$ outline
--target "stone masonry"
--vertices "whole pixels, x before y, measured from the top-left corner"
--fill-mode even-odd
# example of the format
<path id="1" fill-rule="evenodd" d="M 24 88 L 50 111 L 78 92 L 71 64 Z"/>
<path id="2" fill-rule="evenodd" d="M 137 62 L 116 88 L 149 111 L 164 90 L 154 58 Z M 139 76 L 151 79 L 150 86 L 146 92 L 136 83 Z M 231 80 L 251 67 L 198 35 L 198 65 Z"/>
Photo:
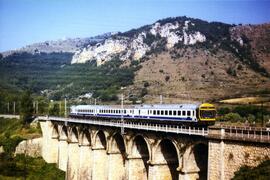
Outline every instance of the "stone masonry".
<path id="1" fill-rule="evenodd" d="M 66 179 L 86 179 L 101 180 L 105 179 L 114 180 L 122 179 L 135 180 L 149 179 L 150 180 L 177 179 L 181 180 L 196 179 L 230 179 L 237 170 L 243 165 L 255 166 L 270 155 L 270 148 L 269 144 L 233 141 L 218 139 L 211 139 L 201 136 L 166 133 L 151 131 L 145 131 L 126 129 L 124 135 L 121 134 L 119 128 L 72 123 L 51 121 L 47 120 L 40 120 L 43 136 L 42 156 L 48 163 L 57 163 L 58 167 L 66 172 Z"/>

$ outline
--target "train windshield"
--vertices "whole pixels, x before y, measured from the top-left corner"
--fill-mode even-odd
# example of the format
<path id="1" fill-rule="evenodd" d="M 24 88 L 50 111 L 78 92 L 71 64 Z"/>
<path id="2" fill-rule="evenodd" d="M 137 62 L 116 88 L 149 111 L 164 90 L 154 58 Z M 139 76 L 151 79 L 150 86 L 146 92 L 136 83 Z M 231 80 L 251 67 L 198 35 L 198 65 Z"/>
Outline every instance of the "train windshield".
<path id="1" fill-rule="evenodd" d="M 216 111 L 214 110 L 201 110 L 200 113 L 200 117 L 203 119 L 214 119 L 216 116 Z"/>

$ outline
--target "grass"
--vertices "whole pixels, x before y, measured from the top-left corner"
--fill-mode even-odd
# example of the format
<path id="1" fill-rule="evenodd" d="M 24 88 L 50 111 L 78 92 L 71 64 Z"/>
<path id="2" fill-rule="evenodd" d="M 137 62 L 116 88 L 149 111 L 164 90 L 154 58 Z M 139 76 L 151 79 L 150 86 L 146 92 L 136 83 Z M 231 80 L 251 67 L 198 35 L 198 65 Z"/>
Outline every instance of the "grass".
<path id="1" fill-rule="evenodd" d="M 263 102 L 268 102 L 270 101 L 270 97 L 245 97 L 243 98 L 238 98 L 228 99 L 220 101 L 220 103 L 233 104 L 255 104 Z"/>
<path id="2" fill-rule="evenodd" d="M 41 130 L 39 126 L 36 128 L 28 127 L 24 127 L 23 124 L 22 120 L 18 119 L 10 119 L 0 118 L 0 138 L 6 136 L 14 137 L 15 136 L 19 136 L 24 139 L 40 137 L 41 135 Z"/>

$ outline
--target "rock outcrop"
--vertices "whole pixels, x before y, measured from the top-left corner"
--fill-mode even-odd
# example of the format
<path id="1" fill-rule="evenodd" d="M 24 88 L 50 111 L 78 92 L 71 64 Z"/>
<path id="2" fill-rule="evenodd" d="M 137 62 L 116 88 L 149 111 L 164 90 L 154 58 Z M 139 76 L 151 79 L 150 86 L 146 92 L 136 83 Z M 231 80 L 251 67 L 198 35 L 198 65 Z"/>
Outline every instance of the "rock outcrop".
<path id="1" fill-rule="evenodd" d="M 90 45 L 76 52 L 73 57 L 71 63 L 84 63 L 88 61 L 95 60 L 97 61 L 97 65 L 100 65 L 107 61 L 111 60 L 113 57 L 118 56 L 122 60 L 132 59 L 137 60 L 145 56 L 146 53 L 154 49 L 159 40 L 162 39 L 166 41 L 166 48 L 169 49 L 173 48 L 175 44 L 181 42 L 185 45 L 193 45 L 198 42 L 202 42 L 206 41 L 206 36 L 198 31 L 189 31 L 189 26 L 195 26 L 195 24 L 190 21 L 185 21 L 181 23 L 177 21 L 173 22 L 169 22 L 164 24 L 157 22 L 152 25 L 147 26 L 146 30 L 140 30 L 132 36 L 120 33 L 108 38 L 104 42 L 93 45 Z"/>
<path id="2" fill-rule="evenodd" d="M 25 154 L 32 157 L 39 157 L 41 156 L 42 144 L 42 138 L 37 138 L 33 139 L 25 140 L 21 142 L 20 142 L 16 148 L 15 152 L 15 156 L 17 154 Z"/>

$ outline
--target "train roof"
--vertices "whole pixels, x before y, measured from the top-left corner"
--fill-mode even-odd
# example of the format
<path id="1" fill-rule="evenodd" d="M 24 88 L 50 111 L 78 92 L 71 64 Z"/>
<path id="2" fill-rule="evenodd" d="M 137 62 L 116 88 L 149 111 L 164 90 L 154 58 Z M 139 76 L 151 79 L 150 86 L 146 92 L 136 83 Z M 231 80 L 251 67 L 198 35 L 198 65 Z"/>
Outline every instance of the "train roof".
<path id="1" fill-rule="evenodd" d="M 144 104 L 140 105 L 124 105 L 124 108 L 127 109 L 134 109 L 132 108 L 141 109 L 194 109 L 198 108 L 200 104 Z M 100 109 L 104 108 L 105 109 L 111 108 L 115 109 L 116 108 L 120 109 L 121 107 L 121 105 L 79 105 L 75 106 L 71 106 L 74 107 L 77 109 L 86 109 L 91 108 Z"/>

